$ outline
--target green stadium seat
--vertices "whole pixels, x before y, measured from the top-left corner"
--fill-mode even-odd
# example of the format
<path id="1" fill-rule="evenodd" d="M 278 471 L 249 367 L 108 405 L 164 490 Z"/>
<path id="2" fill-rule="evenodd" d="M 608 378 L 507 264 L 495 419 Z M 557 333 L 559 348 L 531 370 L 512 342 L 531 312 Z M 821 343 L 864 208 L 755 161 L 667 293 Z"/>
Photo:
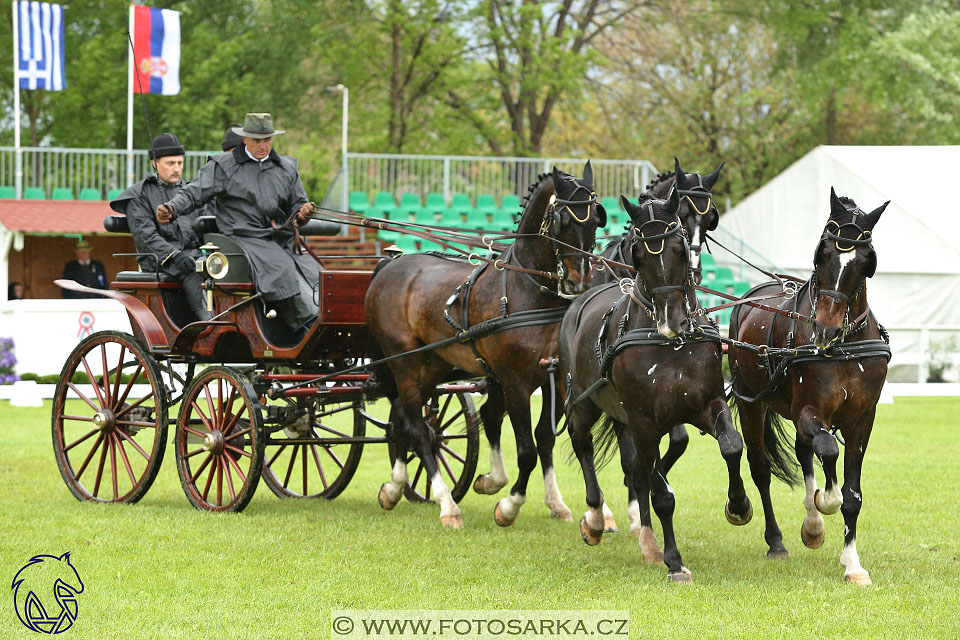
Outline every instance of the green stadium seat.
<path id="1" fill-rule="evenodd" d="M 513 216 L 520 212 L 521 205 L 521 201 L 518 195 L 512 194 L 503 195 L 499 211 L 501 216 L 505 215 L 507 218 L 512 220 Z"/>
<path id="2" fill-rule="evenodd" d="M 438 222 L 436 213 L 432 210 L 424 207 L 417 214 L 415 218 L 416 223 L 424 225 L 436 225 Z"/>
<path id="3" fill-rule="evenodd" d="M 490 219 L 486 210 L 474 209 L 467 213 L 466 226 L 471 229 L 490 229 Z"/>
<path id="4" fill-rule="evenodd" d="M 440 224 L 444 226 L 463 227 L 464 223 L 463 217 L 463 213 L 461 210 L 453 208 L 443 209 L 441 213 L 441 219 Z"/>
<path id="5" fill-rule="evenodd" d="M 7 186 L 0 186 L 0 198 L 16 199 L 16 191 L 15 187 Z"/>
<path id="6" fill-rule="evenodd" d="M 23 192 L 23 198 L 26 199 L 37 200 L 41 200 L 46 199 L 46 195 L 44 189 L 40 187 L 26 187 Z"/>
<path id="7" fill-rule="evenodd" d="M 492 216 L 498 209 L 494 196 L 490 194 L 478 194 L 475 210 L 484 212 L 487 216 Z"/>
<path id="8" fill-rule="evenodd" d="M 107 200 L 111 201 L 117 198 L 123 193 L 124 189 L 120 188 L 115 189 L 111 189 L 108 191 Z"/>
<path id="9" fill-rule="evenodd" d="M 474 208 L 469 196 L 465 194 L 455 194 L 453 197 L 449 208 L 459 213 L 465 218 L 469 212 L 473 210 Z"/>
<path id="10" fill-rule="evenodd" d="M 487 194 L 480 194 L 477 198 L 477 203 L 475 208 L 468 213 L 467 218 L 468 226 L 472 228 L 483 229 L 491 228 L 491 223 L 499 210 L 493 195 Z"/>
<path id="11" fill-rule="evenodd" d="M 368 215 L 372 217 L 387 218 L 391 218 L 397 208 L 397 205 L 393 195 L 388 192 L 377 192 L 373 205 L 368 211 Z"/>
<path id="12" fill-rule="evenodd" d="M 435 216 L 440 215 L 446 208 L 446 202 L 443 195 L 439 193 L 433 192 L 426 195 L 424 209 L 431 214 Z"/>
<path id="13" fill-rule="evenodd" d="M 51 199 L 54 200 L 74 200 L 74 194 L 70 188 L 54 188 Z"/>
<path id="14" fill-rule="evenodd" d="M 751 284 L 747 282 L 743 281 L 735 281 L 733 285 L 733 295 L 740 297 L 744 296 L 751 288 Z"/>
<path id="15" fill-rule="evenodd" d="M 731 269 L 727 267 L 718 267 L 714 276 L 709 282 L 708 286 L 714 290 L 728 293 L 732 292 L 735 280 Z"/>
<path id="16" fill-rule="evenodd" d="M 415 193 L 405 193 L 401 195 L 401 201 L 397 211 L 401 220 L 417 220 L 419 215 L 423 210 L 420 200 L 419 195 Z"/>
<path id="17" fill-rule="evenodd" d="M 79 199 L 82 201 L 101 201 L 101 194 L 99 188 L 83 188 L 80 193 Z"/>
<path id="18" fill-rule="evenodd" d="M 348 207 L 350 211 L 364 216 L 371 207 L 370 201 L 366 192 L 360 191 L 355 191 L 350 193 Z"/>
<path id="19" fill-rule="evenodd" d="M 407 253 L 417 252 L 416 237 L 408 234 L 399 234 L 399 237 L 395 240 L 395 244 L 402 250 Z"/>

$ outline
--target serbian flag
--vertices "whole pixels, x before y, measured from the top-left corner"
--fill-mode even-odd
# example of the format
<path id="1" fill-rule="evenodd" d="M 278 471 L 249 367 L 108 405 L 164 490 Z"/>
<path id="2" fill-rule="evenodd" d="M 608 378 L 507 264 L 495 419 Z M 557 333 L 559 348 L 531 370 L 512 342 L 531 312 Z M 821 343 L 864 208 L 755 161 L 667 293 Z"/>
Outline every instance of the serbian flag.
<path id="1" fill-rule="evenodd" d="M 180 56 L 180 13 L 175 11 L 135 5 L 131 6 L 133 30 L 134 68 L 133 93 L 176 95 L 180 90 L 179 76 Z"/>

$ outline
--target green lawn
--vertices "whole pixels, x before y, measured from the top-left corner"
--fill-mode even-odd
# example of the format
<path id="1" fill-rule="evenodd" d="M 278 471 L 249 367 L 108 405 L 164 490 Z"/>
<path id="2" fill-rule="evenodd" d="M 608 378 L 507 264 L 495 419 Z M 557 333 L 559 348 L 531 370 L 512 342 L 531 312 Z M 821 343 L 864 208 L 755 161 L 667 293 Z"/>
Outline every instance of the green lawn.
<path id="1" fill-rule="evenodd" d="M 895 405 L 881 405 L 865 464 L 858 548 L 875 585 L 862 589 L 843 583 L 840 561 L 843 527 L 840 514 L 826 518 L 827 538 L 821 550 L 806 550 L 799 539 L 802 493 L 775 484 L 774 500 L 791 558 L 780 562 L 766 560 L 759 502 L 744 459 L 742 470 L 757 515 L 747 527 L 734 528 L 724 521 L 725 471 L 715 440 L 692 433 L 690 448 L 669 477 L 677 495 L 676 526 L 680 549 L 696 583 L 688 587 L 668 583 L 665 568 L 644 565 L 636 541 L 627 532 L 626 499 L 618 464 L 602 470 L 601 484 L 622 528 L 593 549 L 582 543 L 575 524 L 552 521 L 544 505 L 539 470 L 535 473 L 527 501 L 515 526 L 501 530 L 492 519 L 496 497 L 470 494 L 461 502 L 466 530 L 442 530 L 436 506 L 401 503 L 389 513 L 377 505 L 376 492 L 390 474 L 386 446 L 369 446 L 354 481 L 336 501 L 279 500 L 263 484 L 243 514 L 216 515 L 194 511 L 182 493 L 170 448 L 155 486 L 137 506 L 80 504 L 66 489 L 53 459 L 48 409 L 20 409 L 0 401 L 0 574 L 9 581 L 32 555 L 70 553 L 85 586 L 76 623 L 62 638 L 329 638 L 330 609 L 629 609 L 631 638 L 955 638 L 960 628 L 960 576 L 958 398 L 897 399 Z M 570 446 L 565 434 L 558 445 L 558 478 L 565 499 L 578 518 L 585 508 L 579 466 L 567 462 Z M 17 620 L 11 591 L 0 610 L 0 638 L 35 637 Z M 507 469 L 515 477 L 511 429 L 504 429 Z M 478 470 L 489 468 L 485 442 Z"/>

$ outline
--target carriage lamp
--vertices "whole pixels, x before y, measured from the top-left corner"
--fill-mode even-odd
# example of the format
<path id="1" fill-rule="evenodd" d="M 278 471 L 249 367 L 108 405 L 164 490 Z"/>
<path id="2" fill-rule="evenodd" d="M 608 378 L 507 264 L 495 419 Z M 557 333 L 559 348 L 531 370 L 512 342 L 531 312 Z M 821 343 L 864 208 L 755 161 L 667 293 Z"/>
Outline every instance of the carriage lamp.
<path id="1" fill-rule="evenodd" d="M 229 270 L 229 262 L 226 256 L 220 251 L 218 246 L 209 242 L 199 247 L 204 256 L 197 260 L 196 267 L 198 273 L 205 273 L 211 278 L 215 280 L 223 279 L 227 274 Z"/>

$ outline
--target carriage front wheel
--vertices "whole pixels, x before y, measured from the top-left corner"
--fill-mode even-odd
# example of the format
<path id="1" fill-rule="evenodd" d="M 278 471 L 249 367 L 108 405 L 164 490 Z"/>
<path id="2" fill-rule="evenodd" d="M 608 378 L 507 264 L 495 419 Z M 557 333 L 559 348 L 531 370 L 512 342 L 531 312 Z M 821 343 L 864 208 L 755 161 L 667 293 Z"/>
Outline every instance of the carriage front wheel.
<path id="1" fill-rule="evenodd" d="M 162 461 L 167 432 L 167 407 L 165 390 L 157 363 L 132 335 L 114 331 L 104 331 L 93 334 L 81 341 L 67 359 L 57 384 L 52 408 L 52 435 L 56 460 L 62 476 L 72 494 L 80 500 L 134 504 L 146 494 L 157 475 Z"/>
<path id="2" fill-rule="evenodd" d="M 423 407 L 423 417 L 431 432 L 433 457 L 442 477 L 449 487 L 454 501 L 459 502 L 470 489 L 476 470 L 479 452 L 479 418 L 470 394 L 460 391 L 434 396 Z M 416 459 L 416 470 L 408 469 L 408 480 L 403 493 L 410 502 L 432 502 L 432 487 L 423 465 L 415 453 L 408 451 L 403 453 L 407 464 Z M 388 446 L 391 468 L 395 463 L 399 453 L 395 444 L 392 440 Z M 391 423 L 396 418 L 391 408 Z"/>
<path id="3" fill-rule="evenodd" d="M 260 406 L 248 380 L 237 371 L 228 367 L 211 367 L 196 375 L 184 391 L 176 426 L 175 452 L 181 485 L 191 504 L 200 510 L 240 512 L 255 494 L 263 463 L 263 422 Z"/>

